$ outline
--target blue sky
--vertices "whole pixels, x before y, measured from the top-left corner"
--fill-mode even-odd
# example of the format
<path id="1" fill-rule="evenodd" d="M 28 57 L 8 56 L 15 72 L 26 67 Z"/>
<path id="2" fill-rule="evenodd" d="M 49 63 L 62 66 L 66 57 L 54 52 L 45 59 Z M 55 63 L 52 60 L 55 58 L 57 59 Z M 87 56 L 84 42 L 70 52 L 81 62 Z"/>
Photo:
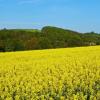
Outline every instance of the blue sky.
<path id="1" fill-rule="evenodd" d="M 99 32 L 100 34 L 100 0 L 0 0 L 0 28 L 5 28 L 3 27 L 10 28 L 40 28 L 46 25 L 55 26 L 70 29 L 75 30 L 81 32 L 88 32 L 92 31 Z"/>

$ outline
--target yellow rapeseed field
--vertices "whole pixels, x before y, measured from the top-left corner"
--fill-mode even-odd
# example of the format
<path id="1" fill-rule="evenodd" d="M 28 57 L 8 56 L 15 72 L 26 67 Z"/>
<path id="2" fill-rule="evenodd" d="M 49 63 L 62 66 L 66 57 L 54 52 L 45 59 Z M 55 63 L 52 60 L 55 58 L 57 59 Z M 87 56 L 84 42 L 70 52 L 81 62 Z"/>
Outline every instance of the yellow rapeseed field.
<path id="1" fill-rule="evenodd" d="M 56 49 L 46 50 L 28 51 L 0 53 L 0 100 L 100 100 L 100 46 L 96 46 L 92 47 L 93 46 L 89 47 L 70 48 L 62 49 Z"/>

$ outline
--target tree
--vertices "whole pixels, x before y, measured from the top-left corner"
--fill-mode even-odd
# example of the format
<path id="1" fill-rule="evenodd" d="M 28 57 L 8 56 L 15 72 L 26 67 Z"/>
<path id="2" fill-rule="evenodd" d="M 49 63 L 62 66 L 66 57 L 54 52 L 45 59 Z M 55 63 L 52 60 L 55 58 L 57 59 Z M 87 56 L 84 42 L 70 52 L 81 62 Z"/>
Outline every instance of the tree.
<path id="1" fill-rule="evenodd" d="M 0 52 L 5 52 L 4 41 L 2 40 L 0 40 Z"/>
<path id="2" fill-rule="evenodd" d="M 15 40 L 13 41 L 14 45 L 14 49 L 12 50 L 17 51 L 25 50 L 24 42 L 21 40 Z"/>
<path id="3" fill-rule="evenodd" d="M 32 50 L 37 48 L 38 43 L 38 39 L 35 37 L 31 37 L 30 39 L 25 42 L 25 48 L 28 50 Z"/>
<path id="4" fill-rule="evenodd" d="M 6 40 L 5 41 L 5 51 L 14 51 L 14 44 L 12 40 L 8 39 Z"/>
<path id="5" fill-rule="evenodd" d="M 51 43 L 49 39 L 45 37 L 41 37 L 39 38 L 38 49 L 47 49 L 52 48 L 52 47 Z"/>

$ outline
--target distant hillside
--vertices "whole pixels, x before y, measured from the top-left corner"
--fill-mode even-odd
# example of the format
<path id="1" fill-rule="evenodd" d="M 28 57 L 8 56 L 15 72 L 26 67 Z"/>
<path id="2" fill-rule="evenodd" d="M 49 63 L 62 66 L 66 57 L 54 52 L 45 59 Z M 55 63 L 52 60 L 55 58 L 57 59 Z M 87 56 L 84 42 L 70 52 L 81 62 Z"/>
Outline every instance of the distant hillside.
<path id="1" fill-rule="evenodd" d="M 41 30 L 33 29 L 11 29 L 7 30 L 7 29 L 0 30 L 0 51 L 10 51 L 27 50 L 42 49 L 57 48 L 61 48 L 72 47 L 95 45 L 100 45 L 100 34 L 99 34 L 92 32 L 88 33 L 84 33 L 84 34 L 70 30 L 60 28 L 56 27 L 48 26 L 43 27 Z"/>
<path id="2" fill-rule="evenodd" d="M 33 32 L 37 32 L 38 31 L 39 32 L 41 30 L 35 29 L 5 29 L 3 30 L 7 30 L 20 31 L 24 31 Z"/>

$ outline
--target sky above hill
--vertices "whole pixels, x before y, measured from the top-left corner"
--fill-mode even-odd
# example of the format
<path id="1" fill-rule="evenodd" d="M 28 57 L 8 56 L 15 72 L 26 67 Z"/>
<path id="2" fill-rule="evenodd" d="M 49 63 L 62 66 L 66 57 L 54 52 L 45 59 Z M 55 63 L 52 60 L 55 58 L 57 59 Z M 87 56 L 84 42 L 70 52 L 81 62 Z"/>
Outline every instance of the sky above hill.
<path id="1" fill-rule="evenodd" d="M 81 32 L 87 32 L 92 31 L 99 32 L 100 34 L 100 0 L 0 0 L 0 28 L 5 28 L 3 27 L 10 28 L 40 28 L 46 25 L 54 26 L 71 29 L 74 30 Z"/>

